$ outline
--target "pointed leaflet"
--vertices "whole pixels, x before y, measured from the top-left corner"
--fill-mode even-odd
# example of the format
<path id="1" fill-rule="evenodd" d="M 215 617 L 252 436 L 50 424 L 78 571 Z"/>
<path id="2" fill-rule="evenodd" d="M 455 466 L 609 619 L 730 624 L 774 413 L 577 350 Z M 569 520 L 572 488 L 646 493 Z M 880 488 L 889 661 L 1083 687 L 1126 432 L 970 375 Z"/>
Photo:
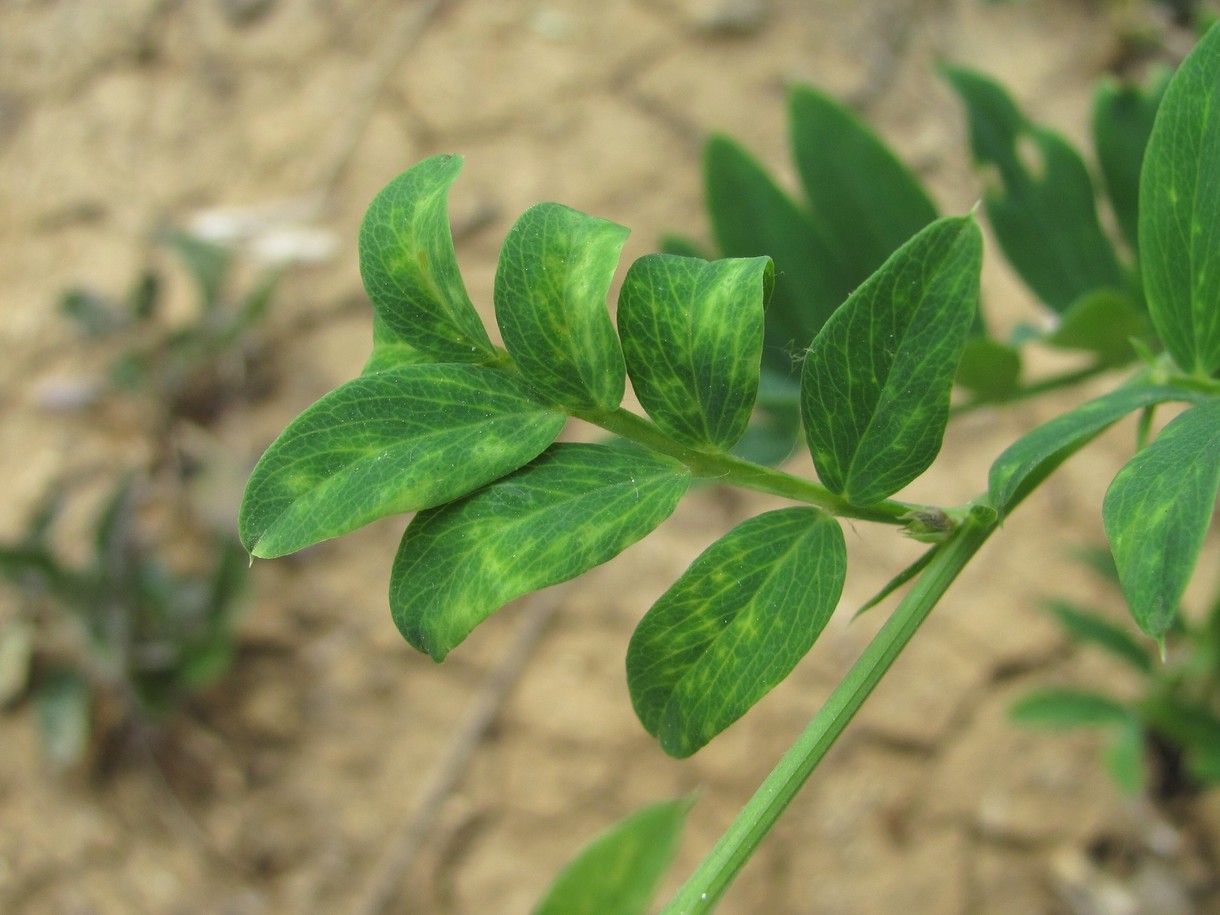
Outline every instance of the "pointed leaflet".
<path id="1" fill-rule="evenodd" d="M 626 363 L 636 395 L 660 428 L 676 440 L 693 447 L 724 451 L 736 444 L 745 431 L 758 390 L 763 337 L 763 309 L 774 272 L 769 258 L 706 260 L 654 253 L 639 259 L 628 269 L 619 298 L 618 323 Z"/>
<path id="2" fill-rule="evenodd" d="M 242 542 L 253 556 L 273 558 L 348 532 L 381 517 L 442 504 L 510 472 L 535 457 L 560 433 L 566 417 L 537 403 L 513 377 L 501 371 L 474 365 L 429 363 L 410 365 L 357 378 L 322 398 L 290 424 L 259 461 L 248 481 L 239 521 Z"/>
<path id="3" fill-rule="evenodd" d="M 839 601 L 846 569 L 846 549 L 841 529 L 834 519 L 817 509 L 801 507 L 768 512 L 746 521 L 708 548 L 644 616 L 632 637 L 627 656 L 628 685 L 637 714 L 645 728 L 659 740 L 664 751 L 681 759 L 694 753 L 744 713 L 786 677 L 814 643 Z"/>
<path id="4" fill-rule="evenodd" d="M 461 169 L 462 157 L 451 155 L 428 158 L 393 180 L 373 199 L 362 222 L 359 238 L 360 269 L 367 292 L 388 332 L 436 360 L 478 362 L 495 354 L 480 319 L 468 297 L 456 261 L 447 210 L 447 192 Z"/>
<path id="5" fill-rule="evenodd" d="M 1132 458 L 1112 481 L 1103 504 L 1103 520 L 1124 592 L 1136 623 L 1148 634 L 1159 640 L 1173 623 L 1182 596 L 1188 584 L 1211 519 L 1220 485 L 1220 401 L 1213 400 L 1187 410 L 1168 424 L 1155 440 Z"/>
<path id="6" fill-rule="evenodd" d="M 1220 26 L 1213 26 L 1181 65 L 1164 95 L 1149 142 L 1140 187 L 1140 262 L 1149 312 L 1166 349 L 1183 370 L 1210 376 L 1220 369 Z"/>
<path id="7" fill-rule="evenodd" d="M 1138 204 L 1140 172 L 1156 113 L 1167 86 L 1170 72 L 1164 71 L 1156 74 L 1147 87 L 1121 84 L 1112 79 L 1103 80 L 1095 95 L 1092 124 L 1095 149 L 1111 206 L 1126 240 L 1134 250 L 1138 243 Z"/>
<path id="8" fill-rule="evenodd" d="M 1086 403 L 1032 430 L 1004 451 L 993 464 L 989 473 L 989 496 L 992 506 L 1002 517 L 1010 512 L 1035 488 L 1069 457 L 1119 419 L 1139 409 L 1160 403 L 1185 399 L 1188 395 L 1176 388 L 1143 385 L 1121 388 Z"/>
<path id="9" fill-rule="evenodd" d="M 808 441 L 820 477 L 827 487 L 858 505 L 871 504 L 889 496 L 924 472 L 938 453 L 947 420 L 952 383 L 977 307 L 982 238 L 972 217 L 942 219 L 929 226 L 895 253 L 832 317 L 814 340 L 803 365 L 801 406 Z"/>
<path id="10" fill-rule="evenodd" d="M 730 138 L 713 136 L 705 150 L 706 197 L 713 233 L 722 254 L 729 257 L 772 256 L 776 273 L 775 287 L 766 315 L 764 361 L 785 377 L 794 373 L 802 352 L 835 308 L 844 300 L 854 285 L 834 253 L 838 245 L 815 224 L 810 216 L 784 193 L 754 159 Z"/>
<path id="11" fill-rule="evenodd" d="M 390 592 L 391 610 L 401 632 L 412 645 L 440 661 L 482 621 L 513 598 L 573 578 L 613 557 L 659 525 L 671 513 L 690 482 L 689 470 L 674 461 L 626 444 L 558 444 L 515 473 L 459 501 L 416 516 L 406 530 L 394 563 Z"/>
<path id="12" fill-rule="evenodd" d="M 592 217 L 558 204 L 543 203 L 528 209 L 509 232 L 500 255 L 494 290 L 496 316 L 506 347 L 526 381 L 555 402 L 573 410 L 618 408 L 626 387 L 623 357 L 607 307 L 606 298 L 628 229 L 611 222 Z"/>
<path id="13" fill-rule="evenodd" d="M 794 161 L 798 169 L 813 218 L 822 225 L 826 234 L 837 242 L 837 253 L 850 277 L 852 289 L 877 269 L 897 248 L 938 217 L 935 208 L 916 177 L 896 158 L 887 146 L 847 108 L 813 89 L 798 86 L 791 91 L 789 106 Z"/>
<path id="14" fill-rule="evenodd" d="M 1030 288 L 1051 308 L 1061 312 L 1080 296 L 1100 287 L 1120 288 L 1124 279 L 1111 244 L 1099 226 L 1093 184 L 1080 155 L 1058 135 L 1028 122 L 999 83 L 965 69 L 946 66 L 943 72 L 967 107 L 974 161 L 993 165 L 999 171 L 1000 183 L 986 191 L 986 211 L 1005 255 Z M 1022 154 L 1037 161 L 1027 164 Z"/>
<path id="15" fill-rule="evenodd" d="M 691 798 L 681 798 L 645 807 L 605 831 L 588 843 L 557 877 L 532 915 L 646 915 L 650 904 L 677 850 L 686 816 L 692 804 Z"/>

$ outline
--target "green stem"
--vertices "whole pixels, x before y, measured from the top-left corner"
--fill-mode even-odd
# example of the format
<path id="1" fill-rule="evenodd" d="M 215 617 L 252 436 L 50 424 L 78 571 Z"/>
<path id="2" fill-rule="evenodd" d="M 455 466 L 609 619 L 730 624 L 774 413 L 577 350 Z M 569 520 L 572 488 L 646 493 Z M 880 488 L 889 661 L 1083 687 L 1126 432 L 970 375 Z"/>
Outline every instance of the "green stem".
<path id="1" fill-rule="evenodd" d="M 904 517 L 910 513 L 930 510 L 928 506 L 889 500 L 865 507 L 853 505 L 815 482 L 727 454 L 705 452 L 676 443 L 651 422 L 629 411 L 620 408 L 612 411 L 590 411 L 573 414 L 578 418 L 622 437 L 679 460 L 689 468 L 695 476 L 820 507 L 837 516 L 888 524 L 905 525 L 909 519 Z"/>
<path id="2" fill-rule="evenodd" d="M 693 915 L 712 911 L 730 884 L 908 642 L 953 581 L 996 528 L 993 512 L 980 508 L 974 510 L 941 549 L 806 728 L 689 879 L 674 896 L 660 915 Z"/>

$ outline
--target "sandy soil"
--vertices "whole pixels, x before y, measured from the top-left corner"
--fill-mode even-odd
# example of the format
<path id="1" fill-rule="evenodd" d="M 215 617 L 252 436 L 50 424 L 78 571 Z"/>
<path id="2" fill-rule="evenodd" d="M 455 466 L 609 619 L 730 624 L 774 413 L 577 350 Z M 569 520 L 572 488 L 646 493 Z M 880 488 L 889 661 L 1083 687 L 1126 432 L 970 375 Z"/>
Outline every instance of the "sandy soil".
<path id="1" fill-rule="evenodd" d="M 355 234 L 365 204 L 395 174 L 432 152 L 462 152 L 467 165 L 451 199 L 460 257 L 473 300 L 488 306 L 498 243 L 528 205 L 552 199 L 633 227 L 623 263 L 652 249 L 667 229 L 703 236 L 698 165 L 701 139 L 715 129 L 738 137 L 787 179 L 783 86 L 806 80 L 855 102 L 927 180 L 944 212 L 966 211 L 981 193 L 966 159 L 961 113 L 932 68 L 943 57 L 996 74 L 1037 117 L 1081 140 L 1092 83 L 1119 57 L 1122 29 L 1145 13 L 1116 4 L 1036 0 L 995 5 L 969 0 L 628 0 L 392 2 L 388 0 L 9 0 L 0 4 L 0 340 L 1 536 L 16 536 L 29 509 L 56 480 L 148 463 L 151 449 L 138 410 L 105 402 L 75 412 L 51 408 L 104 364 L 55 314 L 56 295 L 72 282 L 120 292 L 150 256 L 151 230 L 217 207 L 269 207 L 334 247 L 322 261 L 290 271 L 269 319 L 275 396 L 229 409 L 214 428 L 189 439 L 210 470 L 194 484 L 201 506 L 219 524 L 232 525 L 244 475 L 267 443 L 298 410 L 358 370 L 369 349 L 369 317 L 356 273 Z M 383 594 L 402 520 L 386 521 L 292 559 L 259 564 L 238 666 L 145 755 L 129 749 L 105 776 L 47 774 L 31 709 L 19 704 L 0 717 L 0 911 L 12 913 L 524 913 L 580 842 L 641 804 L 700 789 L 674 879 L 688 873 L 853 660 L 885 610 L 849 626 L 852 611 L 917 552 L 887 531 L 848 527 L 853 563 L 841 613 L 793 677 L 708 748 L 684 763 L 665 758 L 632 717 L 621 659 L 635 620 L 706 544 L 767 501 L 707 491 L 691 497 L 654 537 L 580 580 L 500 613 L 439 667 L 415 654 L 394 631 Z M 1098 509 L 1105 485 L 1130 448 L 1125 428 L 1070 464 L 1012 520 L 955 588 L 728 896 L 724 913 L 995 914 L 1217 912 L 1214 848 L 1149 804 L 1123 799 L 1100 771 L 1097 739 L 1022 733 L 1005 722 L 1007 704 L 1037 682 L 1098 682 L 1129 689 L 1118 669 L 1067 648 L 1037 606 L 1049 593 L 1101 600 L 1103 592 L 1067 555 L 1072 543 L 1101 543 Z M 968 418 L 950 429 L 944 461 L 911 487 L 910 498 L 954 504 L 984 488 L 986 468 L 1006 443 L 1079 395 Z M 1027 294 L 989 256 L 985 297 L 1000 329 L 1037 316 Z M 1205 796 L 1190 822 L 1220 823 L 1220 801 Z M 516 651 L 529 659 L 513 689 L 501 683 Z M 191 307 L 181 281 L 171 288 L 172 316 Z M 491 724 L 468 746 L 461 735 L 485 718 Z"/>

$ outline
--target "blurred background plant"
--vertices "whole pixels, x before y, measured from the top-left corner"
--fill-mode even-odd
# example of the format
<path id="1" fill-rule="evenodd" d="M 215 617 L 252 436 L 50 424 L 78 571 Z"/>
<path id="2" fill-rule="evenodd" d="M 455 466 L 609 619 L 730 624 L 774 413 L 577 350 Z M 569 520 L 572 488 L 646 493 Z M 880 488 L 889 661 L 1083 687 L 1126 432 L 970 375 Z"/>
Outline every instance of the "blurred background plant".
<path id="1" fill-rule="evenodd" d="M 1118 786 L 1128 794 L 1146 793 L 1162 801 L 1184 800 L 1220 783 L 1220 596 L 1217 592 L 1202 615 L 1180 612 L 1167 638 L 1163 663 L 1146 639 L 1138 638 L 1101 608 L 1058 599 L 1047 601 L 1046 608 L 1072 642 L 1105 652 L 1135 675 L 1134 687 L 1125 694 L 1100 685 L 1087 687 L 1055 686 L 1031 691 L 1011 707 L 1012 720 L 1027 726 L 1060 730 L 1103 729 L 1110 734 L 1104 757 L 1105 767 Z M 1117 573 L 1108 549 L 1081 550 L 1081 559 L 1121 598 Z"/>
<path id="2" fill-rule="evenodd" d="M 158 236 L 194 293 L 194 309 L 171 316 L 169 288 L 176 277 L 151 265 L 141 270 L 125 294 L 114 296 L 80 284 L 62 293 L 58 308 L 105 364 L 101 376 L 62 383 L 46 405 L 57 409 L 84 410 L 119 401 L 133 408 L 139 467 L 96 467 L 59 480 L 30 515 L 22 534 L 0 544 L 0 578 L 16 599 L 0 604 L 0 707 L 28 700 L 34 704 L 49 760 L 57 770 L 102 768 L 126 739 L 159 732 L 190 699 L 225 674 L 236 656 L 238 618 L 248 582 L 248 561 L 225 512 L 210 510 L 192 487 L 192 480 L 208 470 L 211 449 L 196 447 L 199 431 L 211 428 L 230 407 L 259 400 L 274 391 L 275 375 L 264 319 L 284 266 L 262 267 L 247 285 L 236 249 L 173 228 Z M 102 503 L 90 523 L 78 519 L 91 499 Z"/>

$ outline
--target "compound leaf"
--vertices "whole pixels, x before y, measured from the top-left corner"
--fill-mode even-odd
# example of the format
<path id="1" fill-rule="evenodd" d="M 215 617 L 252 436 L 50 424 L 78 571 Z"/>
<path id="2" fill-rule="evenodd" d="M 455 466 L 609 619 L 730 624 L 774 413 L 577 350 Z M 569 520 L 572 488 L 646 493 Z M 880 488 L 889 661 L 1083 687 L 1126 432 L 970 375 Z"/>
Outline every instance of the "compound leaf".
<path id="1" fill-rule="evenodd" d="M 802 377 L 802 411 L 807 438 L 820 477 L 827 487 L 859 505 L 871 504 L 893 494 L 923 472 L 938 454 L 948 415 L 952 383 L 977 309 L 982 237 L 972 217 L 940 219 L 911 239 L 847 300 L 820 331 L 806 355 Z"/>
<path id="2" fill-rule="evenodd" d="M 839 601 L 846 569 L 846 550 L 841 528 L 835 520 L 817 509 L 801 507 L 768 512 L 746 521 L 708 548 L 644 616 L 631 640 L 627 656 L 628 685 L 639 720 L 669 754 L 681 758 L 693 754 L 783 680 L 814 643 Z"/>
<path id="3" fill-rule="evenodd" d="M 708 142 L 705 154 L 706 198 L 715 239 L 722 254 L 729 257 L 772 256 L 776 273 L 775 286 L 766 315 L 764 361 L 782 375 L 793 375 L 803 350 L 855 285 L 836 253 L 838 243 L 816 224 L 810 215 L 779 188 L 762 167 L 743 149 L 728 137 L 716 136 Z"/>
<path id="4" fill-rule="evenodd" d="M 439 361 L 478 362 L 494 355 L 494 349 L 465 289 L 456 260 L 447 211 L 447 194 L 463 165 L 460 155 L 441 155 L 424 160 L 389 183 L 372 201 L 362 223 L 359 236 L 360 269 L 365 288 L 387 333 Z"/>
<path id="5" fill-rule="evenodd" d="M 565 422 L 564 415 L 540 404 L 511 375 L 486 367 L 453 363 L 410 364 L 355 379 L 320 399 L 290 424 L 259 461 L 248 482 L 239 521 L 242 542 L 252 555 L 271 559 L 348 532 L 381 517 L 442 504 L 469 492 L 529 462 L 557 437 Z"/>
<path id="6" fill-rule="evenodd" d="M 589 842 L 555 879 L 544 898 L 533 911 L 533 915 L 646 915 L 649 905 L 677 850 L 686 816 L 692 805 L 691 798 L 681 798 L 645 807 L 606 830 Z"/>
<path id="7" fill-rule="evenodd" d="M 414 364 L 435 361 L 407 342 L 400 336 L 386 326 L 385 321 L 375 313 L 373 320 L 373 332 L 374 348 L 362 370 L 362 374 L 369 374 L 384 371 L 408 364 Z"/>
<path id="8" fill-rule="evenodd" d="M 851 276 L 853 287 L 871 275 L 897 248 L 938 217 L 936 210 L 917 178 L 857 116 L 836 101 L 808 87 L 798 86 L 790 93 L 789 110 L 794 158 L 814 219 L 823 224 L 827 235 L 838 243 L 836 253 Z"/>
<path id="9" fill-rule="evenodd" d="M 1148 634 L 1159 640 L 1174 622 L 1182 595 L 1188 584 L 1209 525 L 1220 486 L 1220 401 L 1214 400 L 1188 409 L 1168 424 L 1151 444 L 1141 450 L 1122 468 L 1109 487 L 1103 505 L 1103 520 L 1125 596 L 1136 623 Z"/>
<path id="10" fill-rule="evenodd" d="M 1209 376 L 1220 369 L 1220 28 L 1212 27 L 1183 63 L 1168 86 L 1149 139 L 1140 186 L 1139 244 L 1141 269 L 1150 315 L 1167 351 L 1183 370 Z"/>
<path id="11" fill-rule="evenodd" d="M 774 273 L 769 258 L 705 260 L 655 253 L 638 259 L 628 271 L 619 297 L 618 324 L 628 370 L 637 398 L 660 427 L 676 440 L 695 447 L 723 451 L 737 443 L 745 432 L 758 391 L 763 340 L 763 308 Z"/>
<path id="12" fill-rule="evenodd" d="M 1119 419 L 1139 409 L 1160 403 L 1185 399 L 1186 395 L 1181 390 L 1169 387 L 1141 385 L 1121 388 L 1086 403 L 1032 430 L 1006 449 L 994 462 L 989 472 L 989 496 L 993 508 L 1002 516 L 1007 514 L 1069 457 Z"/>
<path id="13" fill-rule="evenodd" d="M 615 409 L 625 394 L 625 366 L 606 299 L 621 250 L 630 230 L 612 222 L 587 215 L 559 204 L 543 203 L 526 210 L 510 231 L 501 250 L 494 288 L 496 316 L 505 345 L 525 379 L 552 401 L 572 409 Z"/>
<path id="14" fill-rule="evenodd" d="M 606 561 L 654 529 L 671 514 L 690 482 L 690 472 L 677 462 L 626 444 L 555 444 L 529 465 L 461 500 L 418 514 L 407 528 L 394 562 L 389 599 L 395 621 L 407 641 L 439 662 L 483 620 L 513 598 L 574 577 Z"/>
<path id="15" fill-rule="evenodd" d="M 1001 86 L 982 75 L 958 67 L 945 67 L 942 71 L 967 108 L 973 156 L 977 163 L 993 165 L 1001 181 L 986 192 L 986 209 L 997 238 L 1009 261 L 1029 286 L 1050 308 L 1061 312 L 1082 295 L 1100 287 L 1120 288 L 1124 280 L 1112 245 L 1100 227 L 1092 182 L 1081 156 L 1057 134 L 1028 122 Z M 1034 162 L 1023 162 L 1023 154 Z"/>

